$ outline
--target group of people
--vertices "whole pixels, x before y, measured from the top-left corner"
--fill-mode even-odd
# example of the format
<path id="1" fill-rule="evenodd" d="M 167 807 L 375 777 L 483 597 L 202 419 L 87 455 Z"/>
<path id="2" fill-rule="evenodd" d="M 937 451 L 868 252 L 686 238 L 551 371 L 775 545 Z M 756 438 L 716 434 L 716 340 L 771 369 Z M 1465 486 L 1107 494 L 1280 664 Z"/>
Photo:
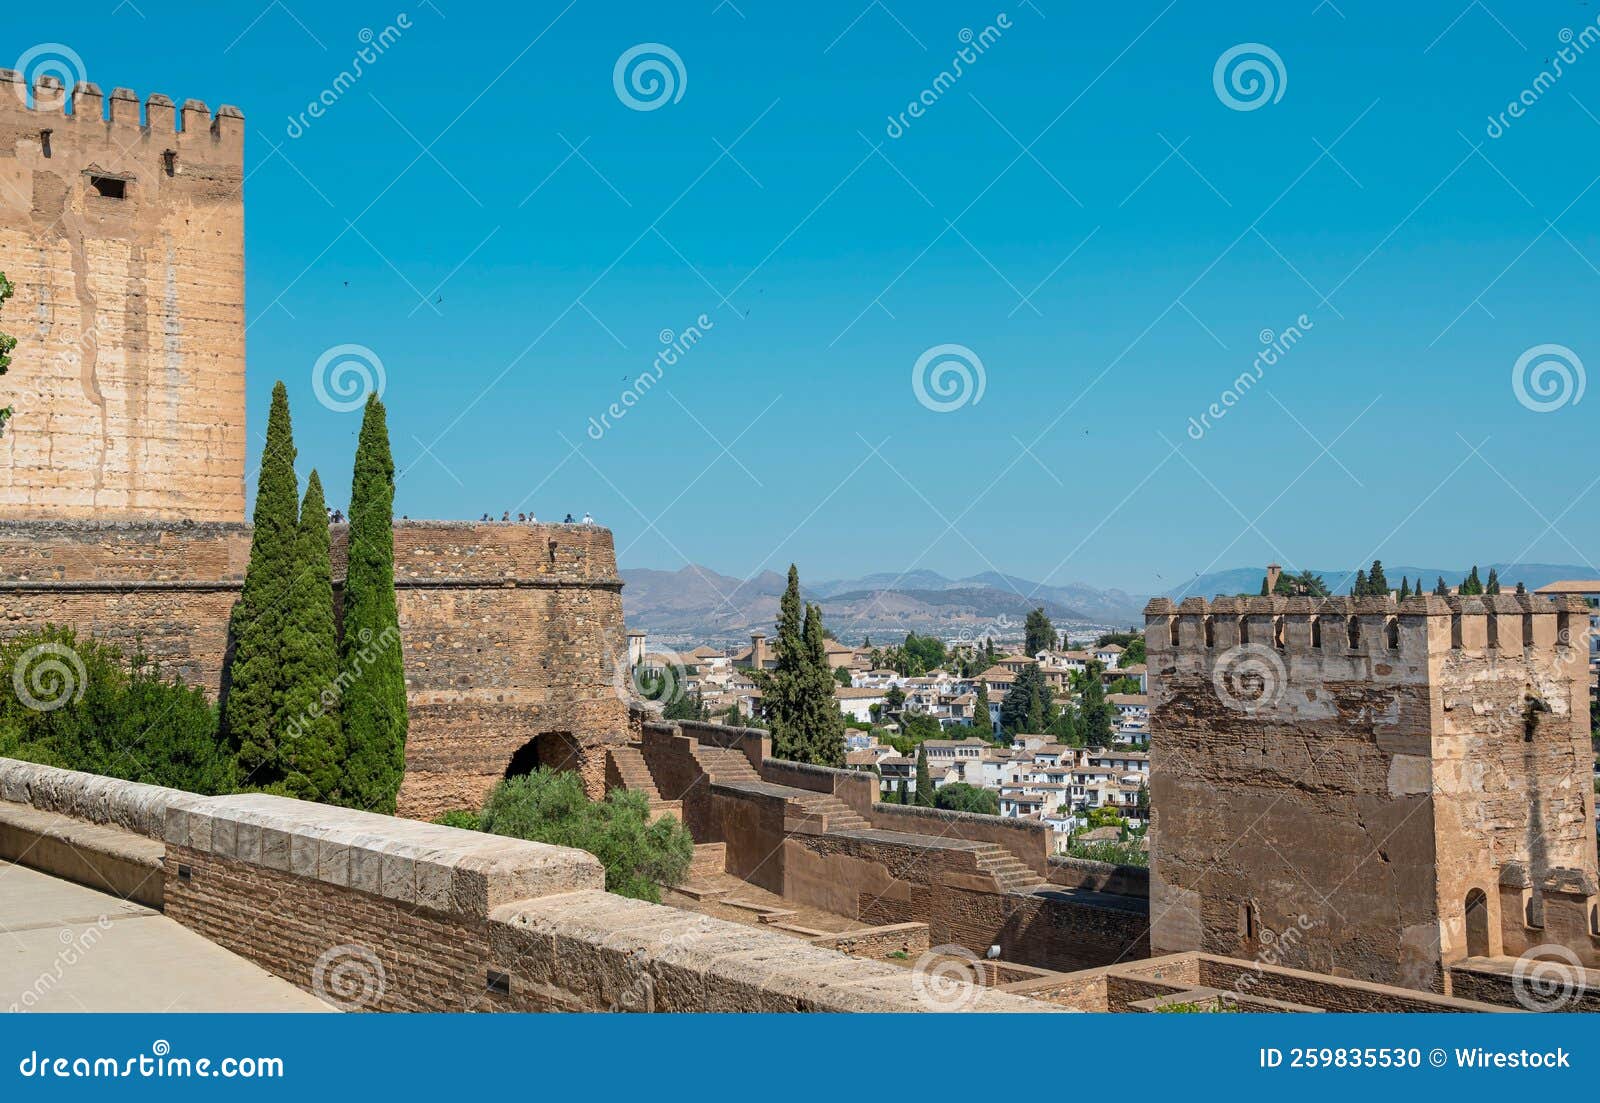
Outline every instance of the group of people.
<path id="1" fill-rule="evenodd" d="M 571 513 L 566 514 L 565 519 L 562 523 L 591 525 L 595 524 L 593 517 L 586 511 L 581 520 L 576 522 Z M 539 523 L 537 517 L 532 513 L 517 512 L 514 523 L 532 524 Z M 499 523 L 513 523 L 513 519 L 510 511 L 503 511 Z M 495 520 L 490 513 L 485 512 L 479 521 L 493 523 Z"/>

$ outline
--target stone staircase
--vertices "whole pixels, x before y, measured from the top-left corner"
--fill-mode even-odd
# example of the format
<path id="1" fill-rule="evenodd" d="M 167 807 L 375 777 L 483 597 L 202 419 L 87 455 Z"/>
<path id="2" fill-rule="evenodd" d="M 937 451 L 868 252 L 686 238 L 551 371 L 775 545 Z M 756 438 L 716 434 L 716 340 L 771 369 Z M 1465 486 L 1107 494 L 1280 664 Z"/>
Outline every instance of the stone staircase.
<path id="1" fill-rule="evenodd" d="M 975 854 L 979 868 L 990 873 L 1003 891 L 1027 893 L 1046 886 L 1048 882 L 1036 873 L 1008 850 L 996 844 L 978 844 Z"/>
<path id="2" fill-rule="evenodd" d="M 695 753 L 697 762 L 713 782 L 761 782 L 761 778 L 743 752 L 712 746 L 700 745 Z"/>
<path id="3" fill-rule="evenodd" d="M 611 769 L 608 773 L 614 772 L 623 789 L 644 794 L 649 802 L 650 814 L 649 818 L 652 823 L 668 813 L 682 820 L 682 802 L 678 800 L 664 800 L 657 787 L 639 748 L 635 746 L 612 747 L 609 752 Z"/>
<path id="4" fill-rule="evenodd" d="M 794 800 L 803 807 L 808 815 L 822 817 L 827 830 L 850 830 L 871 828 L 870 822 L 833 795 L 796 790 Z"/>

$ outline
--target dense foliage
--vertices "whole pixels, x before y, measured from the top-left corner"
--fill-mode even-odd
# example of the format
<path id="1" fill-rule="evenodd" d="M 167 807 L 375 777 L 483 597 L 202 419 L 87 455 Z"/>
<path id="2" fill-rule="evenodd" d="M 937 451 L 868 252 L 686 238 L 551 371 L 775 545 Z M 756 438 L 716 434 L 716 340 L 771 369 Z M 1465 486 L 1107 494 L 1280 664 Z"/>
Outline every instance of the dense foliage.
<path id="1" fill-rule="evenodd" d="M 659 885 L 673 886 L 683 882 L 693 856 L 693 838 L 677 819 L 668 815 L 650 824 L 647 799 L 642 793 L 614 790 L 602 802 L 589 801 L 577 773 L 542 769 L 504 780 L 495 787 L 482 814 L 481 829 L 491 833 L 582 849 L 594 854 L 606 869 L 606 890 L 620 895 L 660 903 Z M 458 812 L 456 826 L 467 826 Z"/>
<path id="2" fill-rule="evenodd" d="M 285 670 L 284 635 L 294 563 L 299 501 L 294 465 L 295 455 L 286 387 L 280 380 L 273 389 L 253 517 L 252 544 L 241 595 L 233 610 L 229 631 L 235 645 L 222 707 L 227 735 L 236 751 L 240 772 L 246 784 L 270 786 L 284 779 L 277 724 L 283 700 Z"/>
<path id="3" fill-rule="evenodd" d="M 282 637 L 283 691 L 275 731 L 279 740 L 279 769 L 287 793 L 298 798 L 333 803 L 344 803 L 342 776 L 346 749 L 338 711 L 339 663 L 331 579 L 330 540 L 327 510 L 320 478 L 313 469 L 301 509 L 294 550 L 292 575 Z"/>
<path id="4" fill-rule="evenodd" d="M 10 639 L 0 649 L 0 755 L 208 795 L 232 792 L 236 781 L 232 752 L 218 737 L 217 713 L 202 692 L 163 677 L 155 663 L 136 651 L 130 658 L 106 643 L 78 636 L 69 629 L 52 627 Z"/>
<path id="5" fill-rule="evenodd" d="M 340 672 L 347 685 L 340 699 L 347 753 L 344 781 L 348 804 L 370 810 L 393 814 L 403 773 L 408 717 L 394 578 L 393 525 L 394 469 L 383 406 L 375 393 L 368 398 L 358 441 L 350 502 L 348 567 L 344 591 L 344 628 L 340 654 Z"/>
<path id="6" fill-rule="evenodd" d="M 771 670 L 752 672 L 763 692 L 762 705 L 773 735 L 773 752 L 776 757 L 820 766 L 843 767 L 845 760 L 845 723 L 832 692 L 836 684 L 826 656 L 824 630 L 819 606 L 801 603 L 797 569 L 790 565 L 786 590 L 781 600 L 774 647 L 776 666 Z"/>
<path id="7" fill-rule="evenodd" d="M 999 815 L 999 802 L 996 791 L 961 782 L 954 782 L 936 791 L 935 804 L 938 809 L 992 815 Z"/>

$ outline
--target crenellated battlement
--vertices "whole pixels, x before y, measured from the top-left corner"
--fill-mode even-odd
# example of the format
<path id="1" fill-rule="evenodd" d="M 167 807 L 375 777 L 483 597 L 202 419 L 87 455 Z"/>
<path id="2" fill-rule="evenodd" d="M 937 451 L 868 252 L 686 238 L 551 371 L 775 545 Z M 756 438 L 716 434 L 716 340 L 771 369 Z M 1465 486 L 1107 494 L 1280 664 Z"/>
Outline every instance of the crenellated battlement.
<path id="1" fill-rule="evenodd" d="M 26 77 L 14 70 L 0 68 L 0 110 L 8 114 L 21 113 L 38 121 L 78 127 L 139 128 L 153 136 L 170 134 L 207 135 L 216 142 L 243 147 L 244 117 L 238 108 L 224 103 L 214 115 L 203 101 L 196 99 L 185 100 L 180 110 L 169 97 L 158 93 L 147 96 L 142 106 L 136 93 L 126 88 L 115 88 L 107 98 L 98 84 L 80 80 L 68 90 L 56 76 L 40 75 L 32 82 L 32 104 L 27 103 Z"/>
<path id="2" fill-rule="evenodd" d="M 1431 594 L 1404 598 L 1335 596 L 1325 598 L 1273 596 L 1186 598 L 1180 604 L 1160 596 L 1146 604 L 1146 642 L 1149 652 L 1223 651 L 1243 645 L 1259 645 L 1292 654 L 1392 654 L 1394 658 L 1420 661 L 1444 651 L 1547 652 L 1559 659 L 1568 658 L 1567 648 L 1587 658 L 1590 609 L 1580 596 L 1564 595 L 1549 598 L 1528 594 L 1441 597 Z"/>

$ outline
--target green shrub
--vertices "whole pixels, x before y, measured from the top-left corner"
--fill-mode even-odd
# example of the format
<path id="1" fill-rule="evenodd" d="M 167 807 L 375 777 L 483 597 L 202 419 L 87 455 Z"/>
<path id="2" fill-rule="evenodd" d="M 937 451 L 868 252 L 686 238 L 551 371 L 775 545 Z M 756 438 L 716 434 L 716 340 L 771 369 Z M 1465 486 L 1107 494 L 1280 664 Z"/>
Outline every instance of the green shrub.
<path id="1" fill-rule="evenodd" d="M 231 751 L 220 744 L 216 711 L 201 691 L 164 678 L 156 664 L 137 650 L 128 658 L 118 648 L 91 638 L 80 639 L 70 628 L 47 627 L 0 644 L 0 755 L 118 778 L 211 795 L 234 791 L 236 780 Z"/>
<path id="2" fill-rule="evenodd" d="M 482 815 L 482 831 L 586 850 L 595 855 L 606 869 L 606 890 L 624 896 L 660 903 L 659 885 L 674 886 L 683 881 L 693 856 L 693 840 L 687 830 L 671 815 L 649 824 L 648 802 L 642 793 L 613 790 L 603 802 L 589 801 L 575 772 L 541 770 L 501 781 L 492 793 Z"/>
<path id="3" fill-rule="evenodd" d="M 999 816 L 999 796 L 995 791 L 960 782 L 956 782 L 947 785 L 937 791 L 935 798 L 937 808 L 955 811 Z"/>
<path id="4" fill-rule="evenodd" d="M 1149 861 L 1148 852 L 1140 847 L 1137 840 L 1093 842 L 1081 842 L 1074 840 L 1068 843 L 1067 853 L 1070 857 L 1125 866 L 1148 867 Z"/>
<path id="5" fill-rule="evenodd" d="M 446 812 L 433 821 L 435 824 L 462 829 L 478 831 L 483 829 L 480 815 L 470 810 L 460 809 Z"/>

